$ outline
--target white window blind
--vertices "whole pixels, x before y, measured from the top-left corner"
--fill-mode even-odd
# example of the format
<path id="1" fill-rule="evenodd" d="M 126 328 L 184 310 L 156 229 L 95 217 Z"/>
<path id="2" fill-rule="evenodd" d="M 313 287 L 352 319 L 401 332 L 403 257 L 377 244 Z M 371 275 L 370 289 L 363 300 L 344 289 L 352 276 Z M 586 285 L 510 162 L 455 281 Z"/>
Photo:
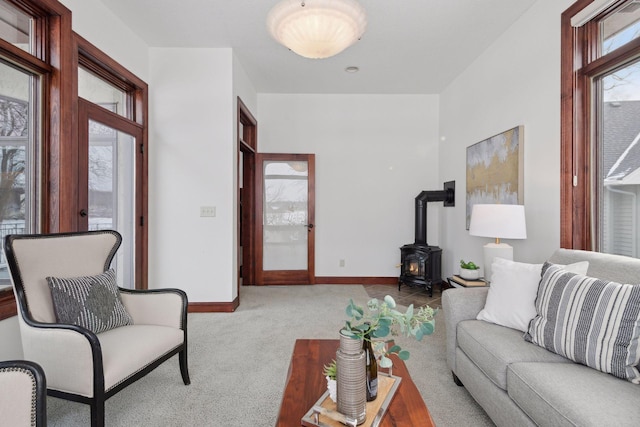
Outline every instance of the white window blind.
<path id="1" fill-rule="evenodd" d="M 593 2 L 584 8 L 579 12 L 571 18 L 571 25 L 574 27 L 580 27 L 588 22 L 611 5 L 617 1 L 615 0 L 594 0 Z"/>

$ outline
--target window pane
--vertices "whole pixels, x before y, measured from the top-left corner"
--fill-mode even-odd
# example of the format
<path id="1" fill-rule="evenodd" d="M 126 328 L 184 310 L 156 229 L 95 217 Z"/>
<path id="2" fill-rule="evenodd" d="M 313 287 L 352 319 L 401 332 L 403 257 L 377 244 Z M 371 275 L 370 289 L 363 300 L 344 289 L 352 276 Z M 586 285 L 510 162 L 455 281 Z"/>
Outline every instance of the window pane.
<path id="1" fill-rule="evenodd" d="M 606 54 L 626 44 L 640 36 L 640 4 L 635 2 L 631 2 L 600 22 L 602 38 L 602 55 Z"/>
<path id="2" fill-rule="evenodd" d="M 30 53 L 31 53 L 31 33 L 32 23 L 31 17 L 26 14 L 5 1 L 0 0 L 0 38 Z"/>
<path id="3" fill-rule="evenodd" d="M 84 68 L 79 67 L 78 72 L 78 90 L 79 96 L 87 100 L 103 107 L 124 117 L 130 118 L 127 109 L 127 102 L 128 96 L 126 92 L 102 79 Z"/>
<path id="4" fill-rule="evenodd" d="M 604 75 L 596 82 L 600 90 L 602 102 L 597 108 L 601 131 L 598 139 L 599 167 L 598 211 L 599 223 L 599 251 L 636 257 L 638 253 L 638 203 L 640 196 L 640 61 L 628 65 L 617 71 Z"/>
<path id="5" fill-rule="evenodd" d="M 22 234 L 36 231 L 37 218 L 36 159 L 35 153 L 37 129 L 33 112 L 37 78 L 4 63 L 0 61 L 0 239 L 9 234 Z M 0 259 L 0 286 L 8 284 L 8 273 L 4 253 Z"/>
<path id="6" fill-rule="evenodd" d="M 134 246 L 135 228 L 134 220 L 135 206 L 134 202 L 135 192 L 135 137 L 92 120 L 89 120 L 89 217 L 89 230 L 114 229 L 120 232 L 123 238 L 122 246 L 118 251 L 114 262 L 120 286 L 134 288 Z"/>

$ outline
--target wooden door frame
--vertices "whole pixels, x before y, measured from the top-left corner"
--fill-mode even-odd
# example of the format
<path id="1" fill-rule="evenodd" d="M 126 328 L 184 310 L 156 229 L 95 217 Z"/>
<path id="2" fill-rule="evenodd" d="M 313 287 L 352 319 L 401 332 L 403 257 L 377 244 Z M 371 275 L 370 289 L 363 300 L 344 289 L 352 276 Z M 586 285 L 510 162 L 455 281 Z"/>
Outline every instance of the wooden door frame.
<path id="1" fill-rule="evenodd" d="M 78 99 L 78 109 L 81 100 L 78 96 L 77 83 L 78 75 L 78 66 L 82 66 L 111 84 L 129 93 L 127 108 L 131 115 L 127 118 L 114 114 L 108 110 L 103 110 L 112 115 L 112 120 L 117 120 L 120 124 L 124 119 L 129 125 L 141 127 L 143 136 L 137 141 L 140 145 L 140 150 L 136 151 L 137 184 L 142 185 L 142 191 L 136 203 L 136 209 L 140 216 L 139 221 L 136 225 L 135 237 L 136 245 L 136 258 L 135 289 L 148 289 L 148 155 L 149 151 L 148 122 L 148 86 L 145 82 L 87 40 L 74 32 L 71 37 L 74 43 L 73 56 L 74 65 L 72 74 L 74 94 L 74 99 Z M 77 213 L 80 209 L 75 197 L 73 207 L 76 212 L 70 211 L 70 215 L 74 220 L 78 218 Z M 77 179 L 78 158 L 76 154 L 73 159 L 76 168 L 72 180 Z M 78 110 L 74 108 L 74 123 L 78 118 Z M 76 136 L 74 151 L 75 154 L 78 142 Z M 72 231 L 79 228 L 76 221 Z M 73 191 L 78 191 L 74 181 Z"/>
<path id="2" fill-rule="evenodd" d="M 145 235 L 147 208 L 146 166 L 144 158 L 143 139 L 144 126 L 121 116 L 86 100 L 79 98 L 78 103 L 78 201 L 78 230 L 88 229 L 88 216 L 81 217 L 80 210 L 88 210 L 88 163 L 84 160 L 88 161 L 89 135 L 89 120 L 93 120 L 133 136 L 136 140 L 135 177 L 135 216 L 136 220 L 134 234 L 134 285 L 136 289 L 146 289 L 146 277 L 147 259 Z"/>
<path id="3" fill-rule="evenodd" d="M 255 166 L 256 170 L 255 179 L 255 243 L 254 260 L 256 285 L 284 285 L 307 284 L 315 284 L 315 167 L 315 154 L 262 153 L 256 153 Z M 272 277 L 265 277 L 263 266 L 263 249 L 262 245 L 263 225 L 262 217 L 263 207 L 263 201 L 262 163 L 265 158 L 269 160 L 296 161 L 308 161 L 308 223 L 313 225 L 309 230 L 308 236 L 307 271 L 300 270 L 300 274 L 290 272 L 282 274 L 276 274 Z"/>
<path id="4" fill-rule="evenodd" d="M 237 278 L 238 296 L 240 292 L 240 285 L 255 285 L 255 270 L 254 266 L 255 236 L 255 154 L 257 150 L 257 121 L 240 97 L 237 97 L 237 128 L 238 156 L 237 160 L 238 172 L 238 180 L 242 179 L 243 185 L 242 189 L 237 184 L 237 237 L 237 257 L 238 261 L 242 260 L 237 272 Z"/>

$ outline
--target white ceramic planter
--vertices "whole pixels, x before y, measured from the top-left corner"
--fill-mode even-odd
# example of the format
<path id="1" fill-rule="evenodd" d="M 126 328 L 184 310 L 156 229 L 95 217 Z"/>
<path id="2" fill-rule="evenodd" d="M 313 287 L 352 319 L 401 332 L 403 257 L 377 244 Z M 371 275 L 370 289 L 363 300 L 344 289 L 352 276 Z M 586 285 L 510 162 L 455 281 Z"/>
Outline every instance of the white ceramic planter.
<path id="1" fill-rule="evenodd" d="M 460 271 L 460 275 L 463 279 L 470 280 L 474 280 L 479 278 L 479 269 L 467 269 L 461 268 Z"/>
<path id="2" fill-rule="evenodd" d="M 337 381 L 327 376 L 326 378 L 327 380 L 327 388 L 329 391 L 331 400 L 335 403 L 337 402 Z"/>

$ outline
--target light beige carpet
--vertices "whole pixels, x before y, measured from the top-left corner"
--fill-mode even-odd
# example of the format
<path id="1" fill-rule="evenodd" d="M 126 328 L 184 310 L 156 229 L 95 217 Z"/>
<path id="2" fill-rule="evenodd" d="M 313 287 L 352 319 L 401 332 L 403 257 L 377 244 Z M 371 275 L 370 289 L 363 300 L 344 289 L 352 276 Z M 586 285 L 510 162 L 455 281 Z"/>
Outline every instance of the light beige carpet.
<path id="1" fill-rule="evenodd" d="M 106 407 L 106 426 L 273 426 L 277 417 L 293 346 L 297 338 L 336 338 L 346 316 L 344 311 L 350 297 L 363 305 L 369 299 L 363 287 L 356 285 L 317 285 L 280 287 L 242 287 L 240 308 L 234 313 L 189 314 L 189 365 L 192 384 L 183 386 L 176 356 L 145 377 L 108 400 Z M 455 386 L 445 364 L 444 321 L 436 323 L 436 332 L 419 343 L 405 338 L 398 341 L 412 353 L 407 364 L 413 378 L 438 426 L 491 426 L 491 422 L 463 388 Z M 89 426 L 89 409 L 87 405 L 48 398 L 49 426 Z"/>

